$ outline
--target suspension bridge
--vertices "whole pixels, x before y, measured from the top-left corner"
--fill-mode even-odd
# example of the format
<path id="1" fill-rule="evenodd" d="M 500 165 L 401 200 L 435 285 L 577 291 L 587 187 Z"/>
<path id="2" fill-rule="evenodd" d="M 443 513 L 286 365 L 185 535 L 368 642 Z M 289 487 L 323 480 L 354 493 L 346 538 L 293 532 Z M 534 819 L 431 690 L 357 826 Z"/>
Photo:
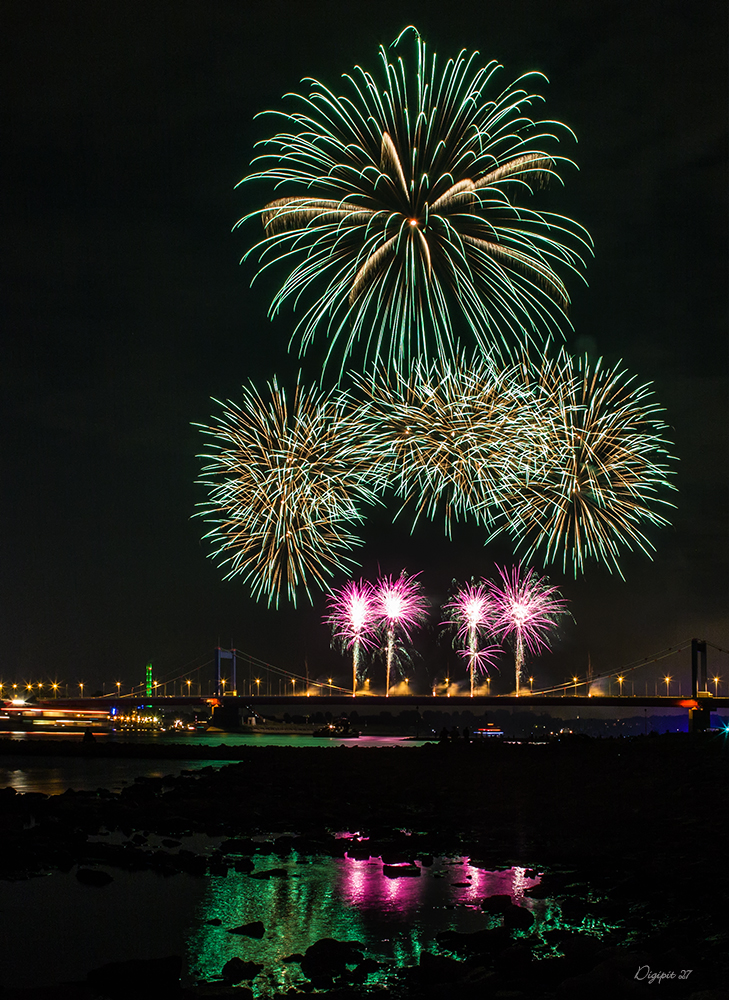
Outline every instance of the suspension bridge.
<path id="1" fill-rule="evenodd" d="M 334 683 L 334 677 L 311 679 L 307 673 L 286 670 L 239 650 L 216 647 L 212 656 L 201 657 L 156 679 L 149 663 L 144 681 L 125 692 L 119 681 L 111 693 L 83 697 L 83 684 L 78 697 L 59 697 L 57 687 L 51 698 L 36 698 L 33 710 L 43 713 L 89 713 L 89 718 L 123 712 L 133 708 L 203 708 L 231 719 L 246 711 L 264 708 L 306 707 L 306 711 L 323 708 L 351 709 L 354 702 L 364 702 L 369 707 L 398 708 L 514 707 L 536 710 L 547 706 L 600 707 L 620 709 L 658 707 L 687 710 L 692 731 L 709 728 L 711 713 L 729 708 L 729 697 L 719 695 L 722 676 L 708 672 L 707 649 L 728 655 L 729 651 L 705 640 L 692 639 L 614 670 L 573 676 L 559 684 L 541 688 L 523 687 L 520 693 L 492 694 L 488 677 L 472 696 L 461 692 L 460 686 L 447 677 L 437 680 L 427 694 L 411 691 L 407 679 L 386 694 L 371 692 L 367 681 L 356 691 Z M 635 684 L 638 671 L 690 651 L 690 660 L 681 673 L 664 676 L 665 692 L 653 681 L 654 691 L 650 694 L 648 682 Z M 29 706 L 5 702 L 5 711 L 28 711 Z"/>

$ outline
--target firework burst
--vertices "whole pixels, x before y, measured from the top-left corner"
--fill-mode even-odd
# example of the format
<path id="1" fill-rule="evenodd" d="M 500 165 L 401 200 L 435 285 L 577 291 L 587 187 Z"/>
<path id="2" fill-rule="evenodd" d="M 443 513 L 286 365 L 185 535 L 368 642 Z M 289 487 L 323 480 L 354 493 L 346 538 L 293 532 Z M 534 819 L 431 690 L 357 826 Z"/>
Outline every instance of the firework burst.
<path id="1" fill-rule="evenodd" d="M 427 617 L 428 604 L 416 575 L 410 577 L 403 571 L 396 580 L 389 576 L 378 580 L 375 589 L 375 609 L 384 637 L 384 649 L 386 661 L 386 696 L 389 696 L 390 682 L 392 671 L 398 664 L 398 653 L 404 656 L 406 644 L 412 642 L 412 632 L 423 623 Z"/>
<path id="2" fill-rule="evenodd" d="M 494 610 L 493 631 L 503 639 L 513 641 L 515 648 L 515 665 L 516 695 L 520 693 L 520 686 L 526 650 L 533 654 L 549 649 L 548 638 L 562 616 L 567 614 L 567 604 L 556 587 L 550 585 L 546 577 L 538 577 L 532 568 L 524 571 L 520 563 L 508 571 L 497 566 L 502 584 L 487 581 L 486 585 Z"/>
<path id="3" fill-rule="evenodd" d="M 216 545 L 212 556 L 227 568 L 226 579 L 239 575 L 250 586 L 253 596 L 277 605 L 282 592 L 294 603 L 302 587 L 311 601 L 311 586 L 322 587 L 335 571 L 348 570 L 355 561 L 346 554 L 362 542 L 350 529 L 364 520 L 359 505 L 376 500 L 370 486 L 375 476 L 349 401 L 343 393 L 326 393 L 297 386 L 290 406 L 284 390 L 274 380 L 270 385 L 270 400 L 265 401 L 254 387 L 244 388 L 242 405 L 227 401 L 216 424 L 198 427 L 212 440 L 212 451 L 199 457 L 207 460 L 200 482 L 209 489 L 209 497 L 199 514 L 215 526 L 205 535 Z"/>
<path id="4" fill-rule="evenodd" d="M 334 640 L 346 650 L 352 650 L 353 698 L 356 694 L 357 683 L 363 679 L 362 662 L 362 654 L 364 650 L 373 648 L 375 644 L 377 625 L 375 610 L 375 589 L 369 582 L 360 579 L 358 582 L 349 581 L 344 587 L 334 590 L 328 601 L 330 612 L 324 621 L 331 626 Z"/>
<path id="5" fill-rule="evenodd" d="M 622 575 L 618 561 L 624 550 L 637 548 L 650 556 L 653 546 L 644 533 L 645 525 L 661 526 L 670 523 L 658 510 L 672 505 L 661 495 L 672 488 L 667 424 L 659 417 L 663 409 L 654 401 L 650 385 L 639 385 L 618 366 L 609 370 L 599 361 L 592 367 L 586 358 L 575 360 L 562 351 L 556 360 L 544 361 L 538 369 L 526 360 L 515 369 L 532 398 L 531 413 L 535 425 L 542 428 L 550 445 L 531 465 L 514 466 L 514 473 L 501 491 L 500 503 L 509 532 L 526 551 L 525 559 L 542 550 L 545 564 L 561 560 L 564 570 L 570 561 L 575 575 L 584 571 L 586 559 L 595 559 Z"/>
<path id="6" fill-rule="evenodd" d="M 534 419 L 531 393 L 517 381 L 513 367 L 499 366 L 484 356 L 468 360 L 462 357 L 453 362 L 416 363 L 408 376 L 380 371 L 375 379 L 362 376 L 356 382 L 366 401 L 358 414 L 376 461 L 402 503 L 401 511 L 409 507 L 413 513 L 413 528 L 422 516 L 434 520 L 442 515 L 447 536 L 451 535 L 453 522 L 471 518 L 484 525 L 492 525 L 502 494 L 513 492 L 512 479 L 522 480 L 548 445 L 543 426 Z"/>
<path id="7" fill-rule="evenodd" d="M 488 586 L 484 583 L 466 585 L 458 588 L 454 596 L 442 609 L 450 616 L 443 624 L 456 628 L 456 640 L 464 647 L 458 652 L 467 659 L 470 679 L 470 694 L 474 696 L 476 671 L 485 672 L 492 663 L 494 657 L 499 650 L 498 646 L 482 646 L 483 639 L 491 633 L 494 627 L 494 609 L 490 600 Z"/>
<path id="8" fill-rule="evenodd" d="M 272 315 L 286 302 L 312 298 L 296 329 L 303 353 L 320 327 L 330 336 L 327 360 L 338 351 L 342 367 L 360 341 L 365 359 L 404 369 L 413 358 L 429 356 L 453 357 L 455 337 L 450 314 L 462 315 L 480 346 L 554 333 L 568 306 L 568 292 L 555 268 L 579 271 L 591 242 L 582 228 L 564 217 L 528 210 L 516 203 L 559 176 L 559 166 L 571 162 L 544 150 L 570 131 L 556 122 L 534 122 L 527 113 L 540 97 L 523 88 L 531 73 L 500 89 L 496 61 L 483 65 L 477 53 L 463 52 L 441 65 L 412 27 L 393 43 L 396 59 L 380 48 L 380 80 L 359 66 L 344 77 L 347 94 L 339 95 L 312 79 L 308 96 L 294 94 L 292 110 L 271 112 L 281 118 L 283 130 L 259 144 L 263 152 L 252 161 L 256 170 L 241 182 L 264 181 L 281 191 L 279 197 L 241 219 L 238 225 L 253 217 L 263 220 L 264 238 L 247 253 L 259 256 L 259 273 L 283 259 L 292 269 L 271 303 Z M 415 60 L 403 54 L 405 39 L 414 39 Z"/>

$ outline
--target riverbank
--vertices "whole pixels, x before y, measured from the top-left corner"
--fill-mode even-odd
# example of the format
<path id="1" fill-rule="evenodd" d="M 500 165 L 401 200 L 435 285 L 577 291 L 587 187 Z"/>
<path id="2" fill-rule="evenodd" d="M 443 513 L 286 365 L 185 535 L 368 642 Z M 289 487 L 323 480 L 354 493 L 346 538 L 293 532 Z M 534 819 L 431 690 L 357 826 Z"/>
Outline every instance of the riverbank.
<path id="1" fill-rule="evenodd" d="M 496 934 L 478 939 L 446 938 L 411 970 L 399 970 L 388 986 L 392 994 L 410 998 L 483 997 L 505 991 L 515 997 L 631 997 L 642 988 L 626 970 L 641 955 L 652 968 L 692 968 L 692 979 L 676 994 L 676 984 L 662 983 L 662 994 L 683 995 L 720 986 L 729 976 L 729 943 L 723 913 L 728 873 L 720 849 L 726 838 L 729 755 L 725 738 L 709 734 L 612 741 L 575 741 L 550 744 L 427 744 L 419 748 L 235 747 L 236 764 L 135 783 L 119 792 L 69 793 L 50 797 L 0 792 L 0 868 L 5 879 L 52 871 L 91 871 L 90 881 L 120 869 L 207 879 L 235 870 L 252 879 L 264 855 L 269 878 L 277 879 L 291 857 L 342 857 L 353 847 L 338 832 L 357 832 L 356 856 L 409 868 L 393 877 L 422 876 L 431 859 L 459 855 L 474 869 L 493 871 L 510 865 L 544 873 L 535 898 L 551 899 L 573 917 L 553 939 L 564 944 L 557 955 L 537 960 L 537 937 L 530 923 L 519 928 L 516 911 L 494 912 Z M 310 978 L 308 995 L 318 982 L 325 997 L 359 997 L 380 986 L 346 978 L 357 963 L 340 963 L 339 972 Z M 151 844 L 153 835 L 179 842 L 194 835 L 223 839 L 212 853 Z M 92 751 L 141 755 L 147 747 L 97 744 Z M 184 994 L 246 996 L 244 987 L 224 995 L 222 981 Z M 597 920 L 614 930 L 596 933 Z M 286 834 L 262 843 L 263 835 Z"/>

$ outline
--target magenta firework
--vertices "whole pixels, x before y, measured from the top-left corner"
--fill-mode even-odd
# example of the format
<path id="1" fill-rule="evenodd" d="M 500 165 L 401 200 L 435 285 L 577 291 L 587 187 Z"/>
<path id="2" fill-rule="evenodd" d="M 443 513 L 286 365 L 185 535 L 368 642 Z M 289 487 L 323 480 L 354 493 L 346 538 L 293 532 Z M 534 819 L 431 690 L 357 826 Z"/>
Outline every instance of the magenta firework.
<path id="1" fill-rule="evenodd" d="M 557 588 L 549 584 L 546 577 L 539 577 L 532 568 L 525 571 L 520 563 L 512 567 L 510 572 L 497 566 L 502 585 L 488 581 L 487 586 L 495 614 L 493 630 L 501 639 L 514 641 L 516 692 L 518 696 L 526 649 L 533 654 L 550 648 L 548 638 L 562 616 L 567 614 L 567 603 L 561 596 Z"/>
<path id="2" fill-rule="evenodd" d="M 328 600 L 330 612 L 324 621 L 331 626 L 334 641 L 348 651 L 352 650 L 352 695 L 356 696 L 357 682 L 362 679 L 362 651 L 375 645 L 377 626 L 377 620 L 375 608 L 375 590 L 367 580 L 350 581 L 341 588 L 334 591 Z"/>
<path id="3" fill-rule="evenodd" d="M 458 651 L 467 659 L 470 679 L 470 694 L 474 696 L 476 671 L 487 672 L 499 650 L 498 646 L 485 644 L 494 631 L 495 615 L 495 607 L 491 601 L 488 586 L 483 582 L 476 584 L 468 584 L 458 588 L 454 596 L 442 609 L 450 616 L 443 624 L 456 627 L 456 641 L 462 648 Z"/>
<path id="4" fill-rule="evenodd" d="M 403 651 L 406 643 L 411 642 L 413 630 L 423 623 L 427 615 L 428 604 L 416 575 L 410 577 L 403 571 L 398 578 L 393 580 L 392 576 L 381 578 L 375 588 L 375 605 L 377 617 L 385 638 L 384 646 L 386 659 L 386 696 L 389 696 L 390 680 L 393 667 L 396 665 L 398 648 Z"/>

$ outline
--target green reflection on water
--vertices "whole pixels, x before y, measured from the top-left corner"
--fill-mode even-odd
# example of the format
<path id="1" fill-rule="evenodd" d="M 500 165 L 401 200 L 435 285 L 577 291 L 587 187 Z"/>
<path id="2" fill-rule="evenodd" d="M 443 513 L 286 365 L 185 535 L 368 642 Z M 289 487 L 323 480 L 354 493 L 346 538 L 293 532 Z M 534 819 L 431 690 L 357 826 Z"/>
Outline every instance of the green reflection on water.
<path id="1" fill-rule="evenodd" d="M 383 971 L 368 976 L 368 981 L 386 980 L 390 971 L 402 966 L 418 964 L 422 950 L 437 951 L 436 934 L 446 930 L 469 932 L 493 925 L 495 919 L 480 910 L 480 900 L 489 895 L 507 891 L 539 917 L 547 904 L 523 897 L 523 891 L 540 880 L 525 877 L 525 869 L 515 868 L 493 873 L 473 867 L 463 860 L 436 859 L 431 868 L 422 868 L 420 877 L 391 879 L 384 876 L 382 861 L 300 856 L 294 853 L 284 862 L 270 856 L 255 858 L 256 873 L 272 867 L 285 867 L 289 877 L 274 876 L 265 881 L 232 871 L 226 876 L 210 877 L 206 894 L 198 909 L 196 926 L 187 943 L 189 977 L 210 980 L 219 977 L 224 964 L 234 957 L 264 965 L 264 969 L 252 982 L 255 997 L 264 997 L 304 982 L 298 963 L 282 961 L 293 953 L 301 953 L 323 937 L 362 942 L 363 950 L 381 962 Z M 227 929 L 260 919 L 266 930 L 262 941 L 229 933 Z M 221 927 L 205 923 L 215 919 L 221 920 Z"/>
<path id="2" fill-rule="evenodd" d="M 297 963 L 284 963 L 282 959 L 294 953 L 302 953 L 319 939 L 326 937 L 356 941 L 362 934 L 362 924 L 357 910 L 345 906 L 333 891 L 330 872 L 325 864 L 309 863 L 298 872 L 289 864 L 290 873 L 287 878 L 277 877 L 261 881 L 231 871 L 227 876 L 211 877 L 208 881 L 208 890 L 197 915 L 202 922 L 187 941 L 189 974 L 194 979 L 215 979 L 220 975 L 223 965 L 233 957 L 262 964 L 265 968 L 253 981 L 254 996 L 266 996 L 274 990 L 282 990 L 305 980 Z M 265 928 L 264 938 L 258 940 L 228 933 L 226 929 L 261 920 Z M 216 917 L 223 922 L 220 927 L 203 923 Z"/>

